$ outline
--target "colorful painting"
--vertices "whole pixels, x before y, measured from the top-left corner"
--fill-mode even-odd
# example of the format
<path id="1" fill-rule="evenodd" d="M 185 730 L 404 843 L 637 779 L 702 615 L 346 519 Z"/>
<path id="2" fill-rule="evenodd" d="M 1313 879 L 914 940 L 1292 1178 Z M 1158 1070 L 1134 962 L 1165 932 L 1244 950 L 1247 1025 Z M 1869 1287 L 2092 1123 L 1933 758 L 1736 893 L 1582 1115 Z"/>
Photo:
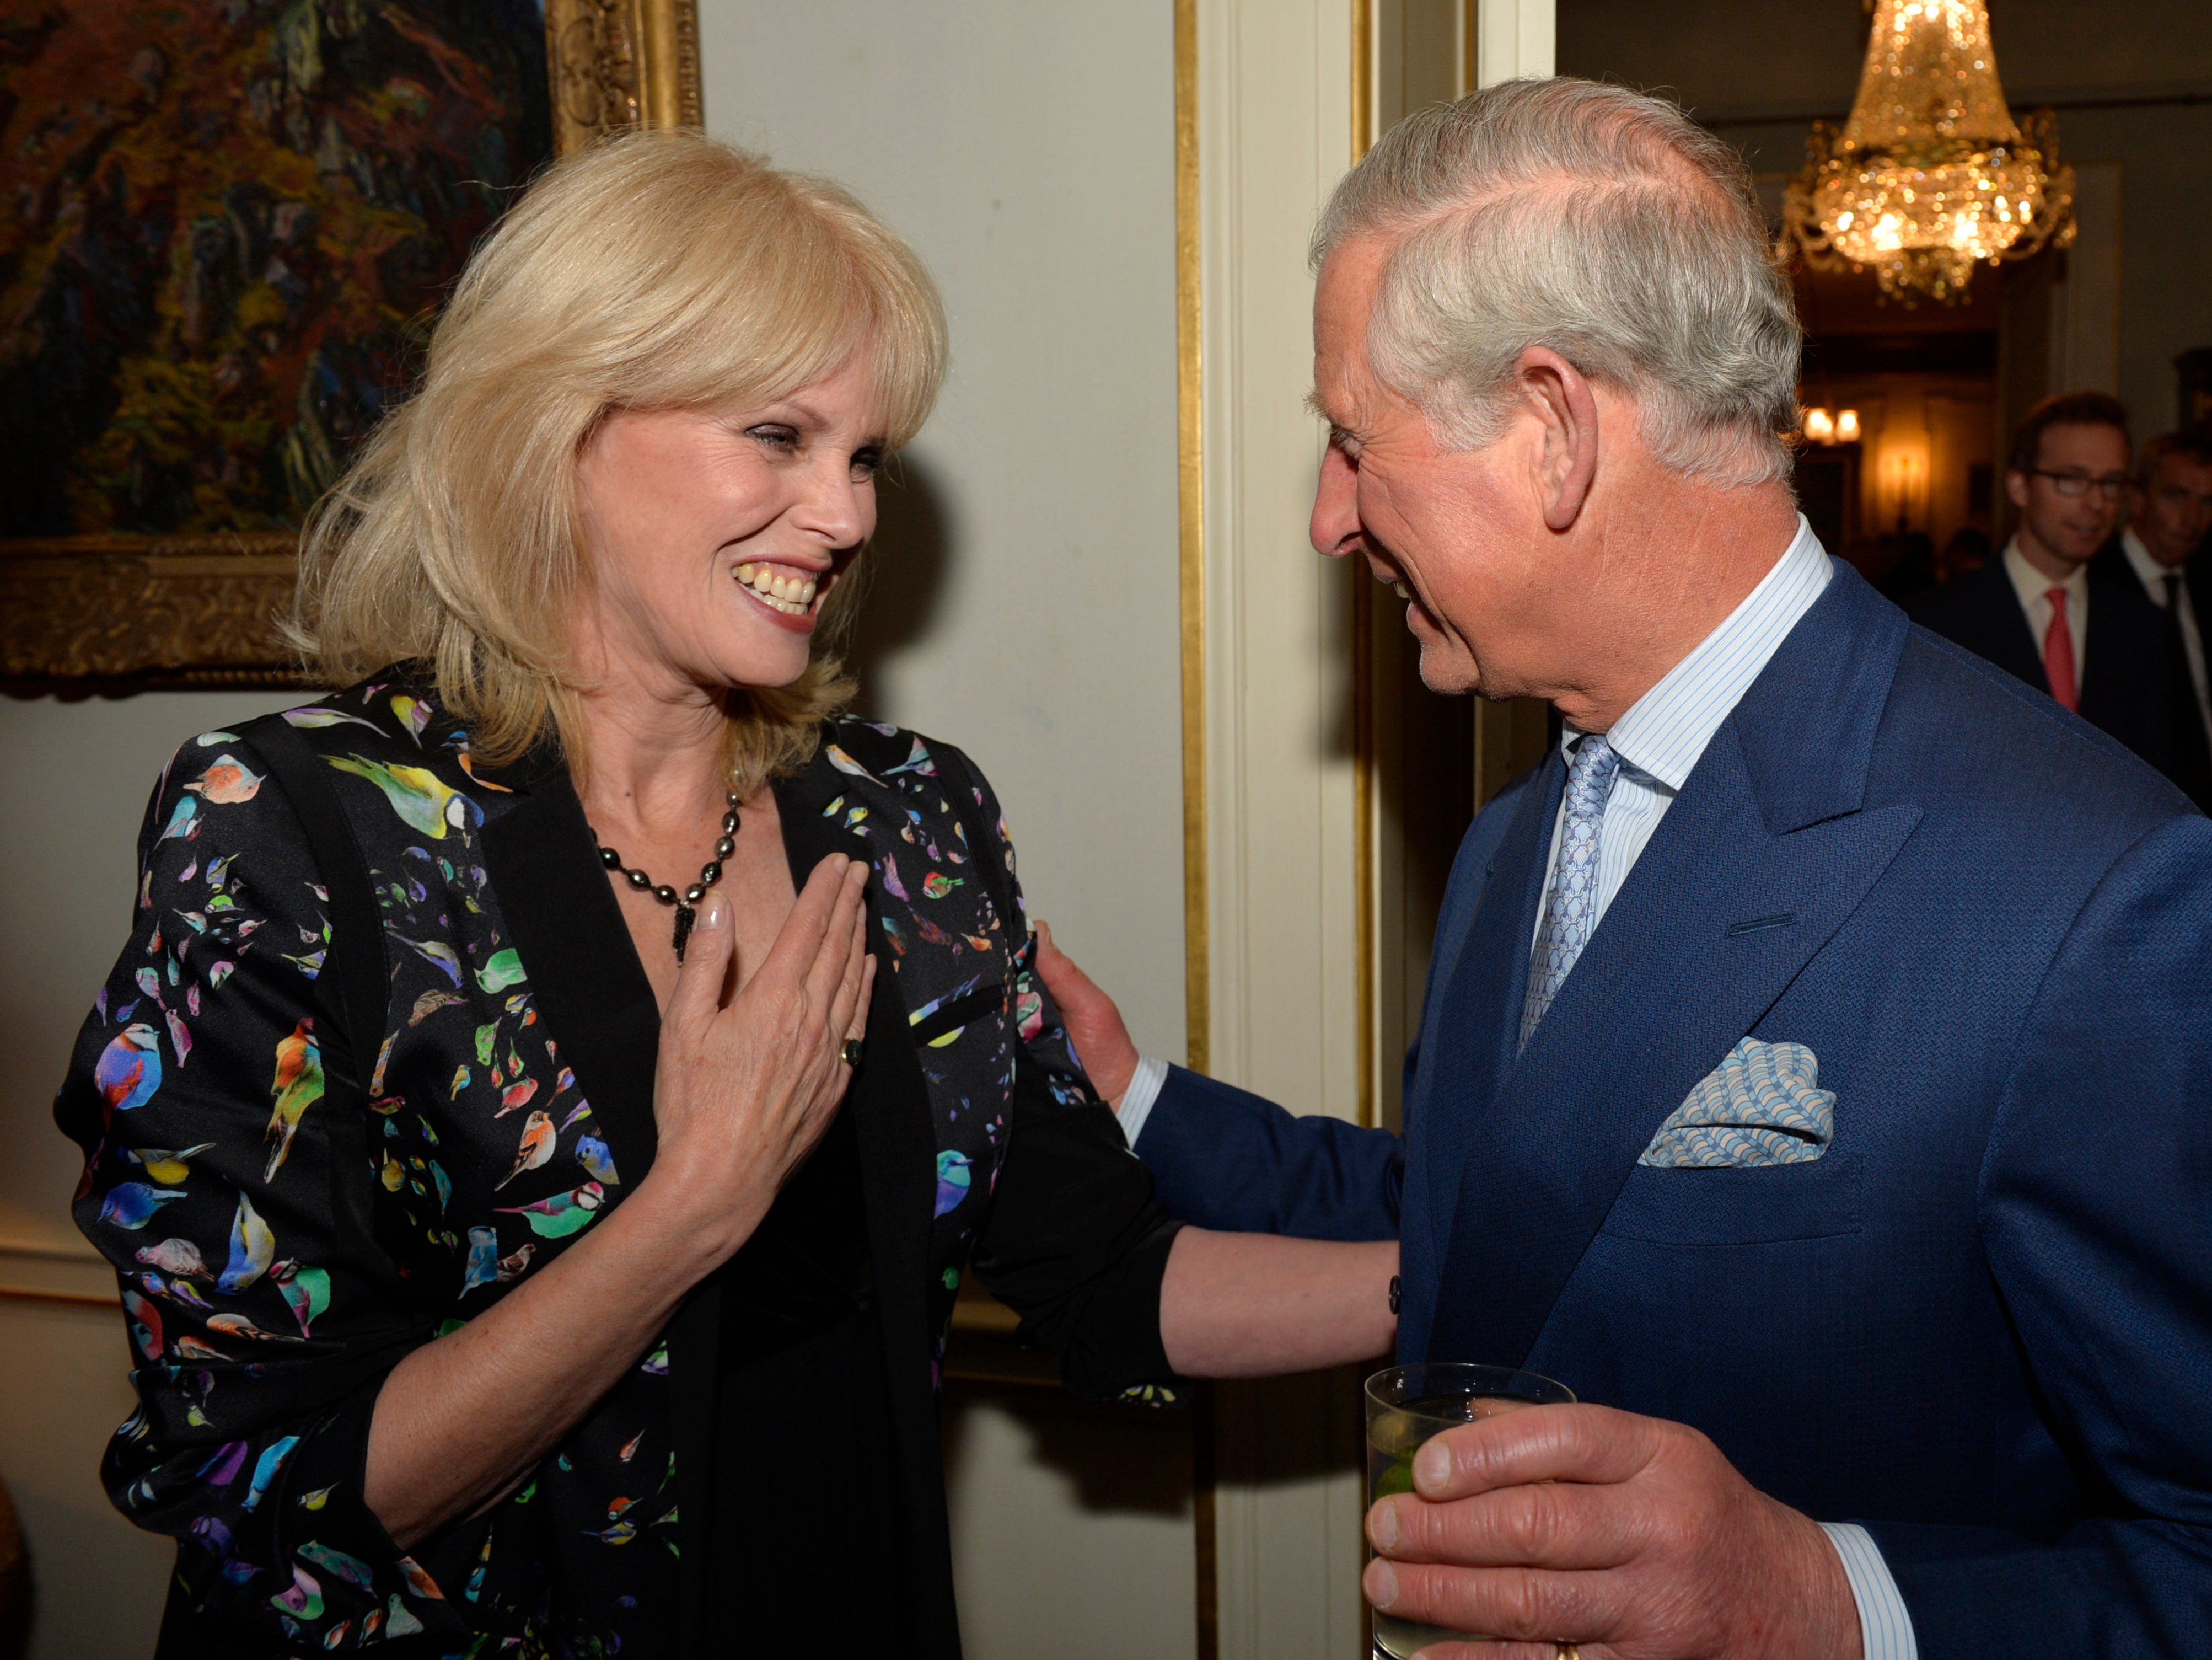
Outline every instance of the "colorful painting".
<path id="1" fill-rule="evenodd" d="M 543 0 L 11 0 L 0 15 L 0 538 L 292 531 L 337 475 L 352 447 L 411 380 L 430 320 L 473 244 L 553 151 Z"/>

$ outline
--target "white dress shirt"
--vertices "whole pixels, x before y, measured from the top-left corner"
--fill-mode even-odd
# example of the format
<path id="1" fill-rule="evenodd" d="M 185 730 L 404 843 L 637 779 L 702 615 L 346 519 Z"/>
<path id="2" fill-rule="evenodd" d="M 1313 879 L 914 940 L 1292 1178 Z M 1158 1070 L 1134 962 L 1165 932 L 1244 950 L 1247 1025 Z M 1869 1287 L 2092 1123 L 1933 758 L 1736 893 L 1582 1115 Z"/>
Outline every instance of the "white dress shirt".
<path id="1" fill-rule="evenodd" d="M 2185 568 L 2161 565 L 2131 528 L 2122 533 L 2121 544 L 2129 563 L 2154 603 L 2163 610 L 2167 607 L 2166 577 L 2180 577 L 2179 625 L 2188 667 L 2201 720 L 2206 727 L 2209 741 L 2212 741 L 2212 691 L 2208 691 L 2208 678 L 2204 648 L 2195 611 L 2195 602 L 2188 584 Z"/>
<path id="2" fill-rule="evenodd" d="M 2053 606 L 2046 594 L 2054 587 L 2066 591 L 2068 618 L 2073 655 L 2077 699 L 2083 683 L 2088 622 L 2087 563 L 2078 565 L 2065 581 L 2055 582 L 2028 563 L 2015 537 L 2006 544 L 2002 562 L 2028 622 L 2039 662 L 2044 660 L 2045 639 L 2053 617 Z"/>
<path id="3" fill-rule="evenodd" d="M 1601 823 L 1595 927 L 1716 732 L 1833 576 L 1833 565 L 1801 514 L 1796 535 L 1770 571 L 1730 615 L 1624 714 L 1606 735 L 1622 761 Z M 1917 1660 L 1917 1638 L 1894 1579 L 1870 1535 L 1856 1524 L 1822 1523 L 1844 1568 L 1860 1614 L 1865 1660 Z M 1134 1148 L 1167 1074 L 1166 1063 L 1145 1055 L 1119 1108 L 1119 1122 L 1128 1144 Z M 1548 861 L 1555 863 L 1565 809 L 1563 798 Z M 1585 734 L 1569 728 L 1561 739 L 1568 752 Z"/>

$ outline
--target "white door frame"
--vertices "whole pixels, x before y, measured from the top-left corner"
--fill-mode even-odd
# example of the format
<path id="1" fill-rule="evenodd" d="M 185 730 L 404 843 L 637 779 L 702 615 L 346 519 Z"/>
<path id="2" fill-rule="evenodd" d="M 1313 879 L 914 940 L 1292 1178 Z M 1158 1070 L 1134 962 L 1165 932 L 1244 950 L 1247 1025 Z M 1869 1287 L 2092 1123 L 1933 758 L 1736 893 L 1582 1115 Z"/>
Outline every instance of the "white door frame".
<path id="1" fill-rule="evenodd" d="M 1305 532 L 1322 436 L 1303 402 L 1310 385 L 1309 235 L 1330 190 L 1396 107 L 1376 81 L 1377 28 L 1405 28 L 1409 7 L 1454 6 L 1464 83 L 1553 72 L 1554 0 L 1176 0 L 1176 48 L 1187 958 L 1192 1063 L 1298 1110 L 1372 1122 L 1376 1091 L 1373 775 L 1356 737 L 1352 574 L 1313 555 Z M 1200 1630 L 1204 1660 L 1352 1660 L 1364 1646 L 1358 1410 L 1347 1375 L 1218 1392 L 1213 1483 L 1200 1498 Z"/>

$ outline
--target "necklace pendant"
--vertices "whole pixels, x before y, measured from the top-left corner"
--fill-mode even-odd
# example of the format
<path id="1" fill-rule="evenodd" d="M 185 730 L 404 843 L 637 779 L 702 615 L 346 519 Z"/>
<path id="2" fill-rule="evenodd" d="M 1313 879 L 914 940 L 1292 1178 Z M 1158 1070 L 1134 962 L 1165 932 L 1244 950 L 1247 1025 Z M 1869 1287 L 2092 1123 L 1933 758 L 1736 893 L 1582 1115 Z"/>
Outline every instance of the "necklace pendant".
<path id="1" fill-rule="evenodd" d="M 631 889 L 647 894 L 675 911 L 671 946 L 679 964 L 683 962 L 688 940 L 696 919 L 696 908 L 723 875 L 721 860 L 732 855 L 738 824 L 738 803 L 734 793 L 726 795 L 726 807 L 714 855 L 702 868 L 698 881 L 681 892 L 671 885 L 656 885 L 642 868 L 623 866 L 617 851 L 594 840 L 602 863 L 610 873 L 617 873 Z"/>

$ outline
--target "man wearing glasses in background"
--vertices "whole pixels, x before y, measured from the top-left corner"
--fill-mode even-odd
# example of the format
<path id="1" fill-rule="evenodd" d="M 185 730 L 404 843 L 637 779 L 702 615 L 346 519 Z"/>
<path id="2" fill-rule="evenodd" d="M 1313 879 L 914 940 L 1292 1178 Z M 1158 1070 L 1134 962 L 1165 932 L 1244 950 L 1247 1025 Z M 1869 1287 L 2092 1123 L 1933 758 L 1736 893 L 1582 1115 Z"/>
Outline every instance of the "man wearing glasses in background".
<path id="1" fill-rule="evenodd" d="M 2169 621 L 2121 561 L 2096 558 L 2115 538 L 2130 483 L 2131 448 L 2125 406 L 2105 393 L 2075 392 L 2048 398 L 2033 409 L 2014 435 L 2005 479 L 2006 494 L 2018 515 L 2017 529 L 1997 561 L 1918 598 L 1906 608 L 1913 619 L 2046 693 L 2174 779 L 2193 799 L 2212 786 L 2212 764 L 2205 762 L 2202 728 L 2192 752 L 2177 750 L 2174 717 L 2181 672 L 2168 638 Z"/>

